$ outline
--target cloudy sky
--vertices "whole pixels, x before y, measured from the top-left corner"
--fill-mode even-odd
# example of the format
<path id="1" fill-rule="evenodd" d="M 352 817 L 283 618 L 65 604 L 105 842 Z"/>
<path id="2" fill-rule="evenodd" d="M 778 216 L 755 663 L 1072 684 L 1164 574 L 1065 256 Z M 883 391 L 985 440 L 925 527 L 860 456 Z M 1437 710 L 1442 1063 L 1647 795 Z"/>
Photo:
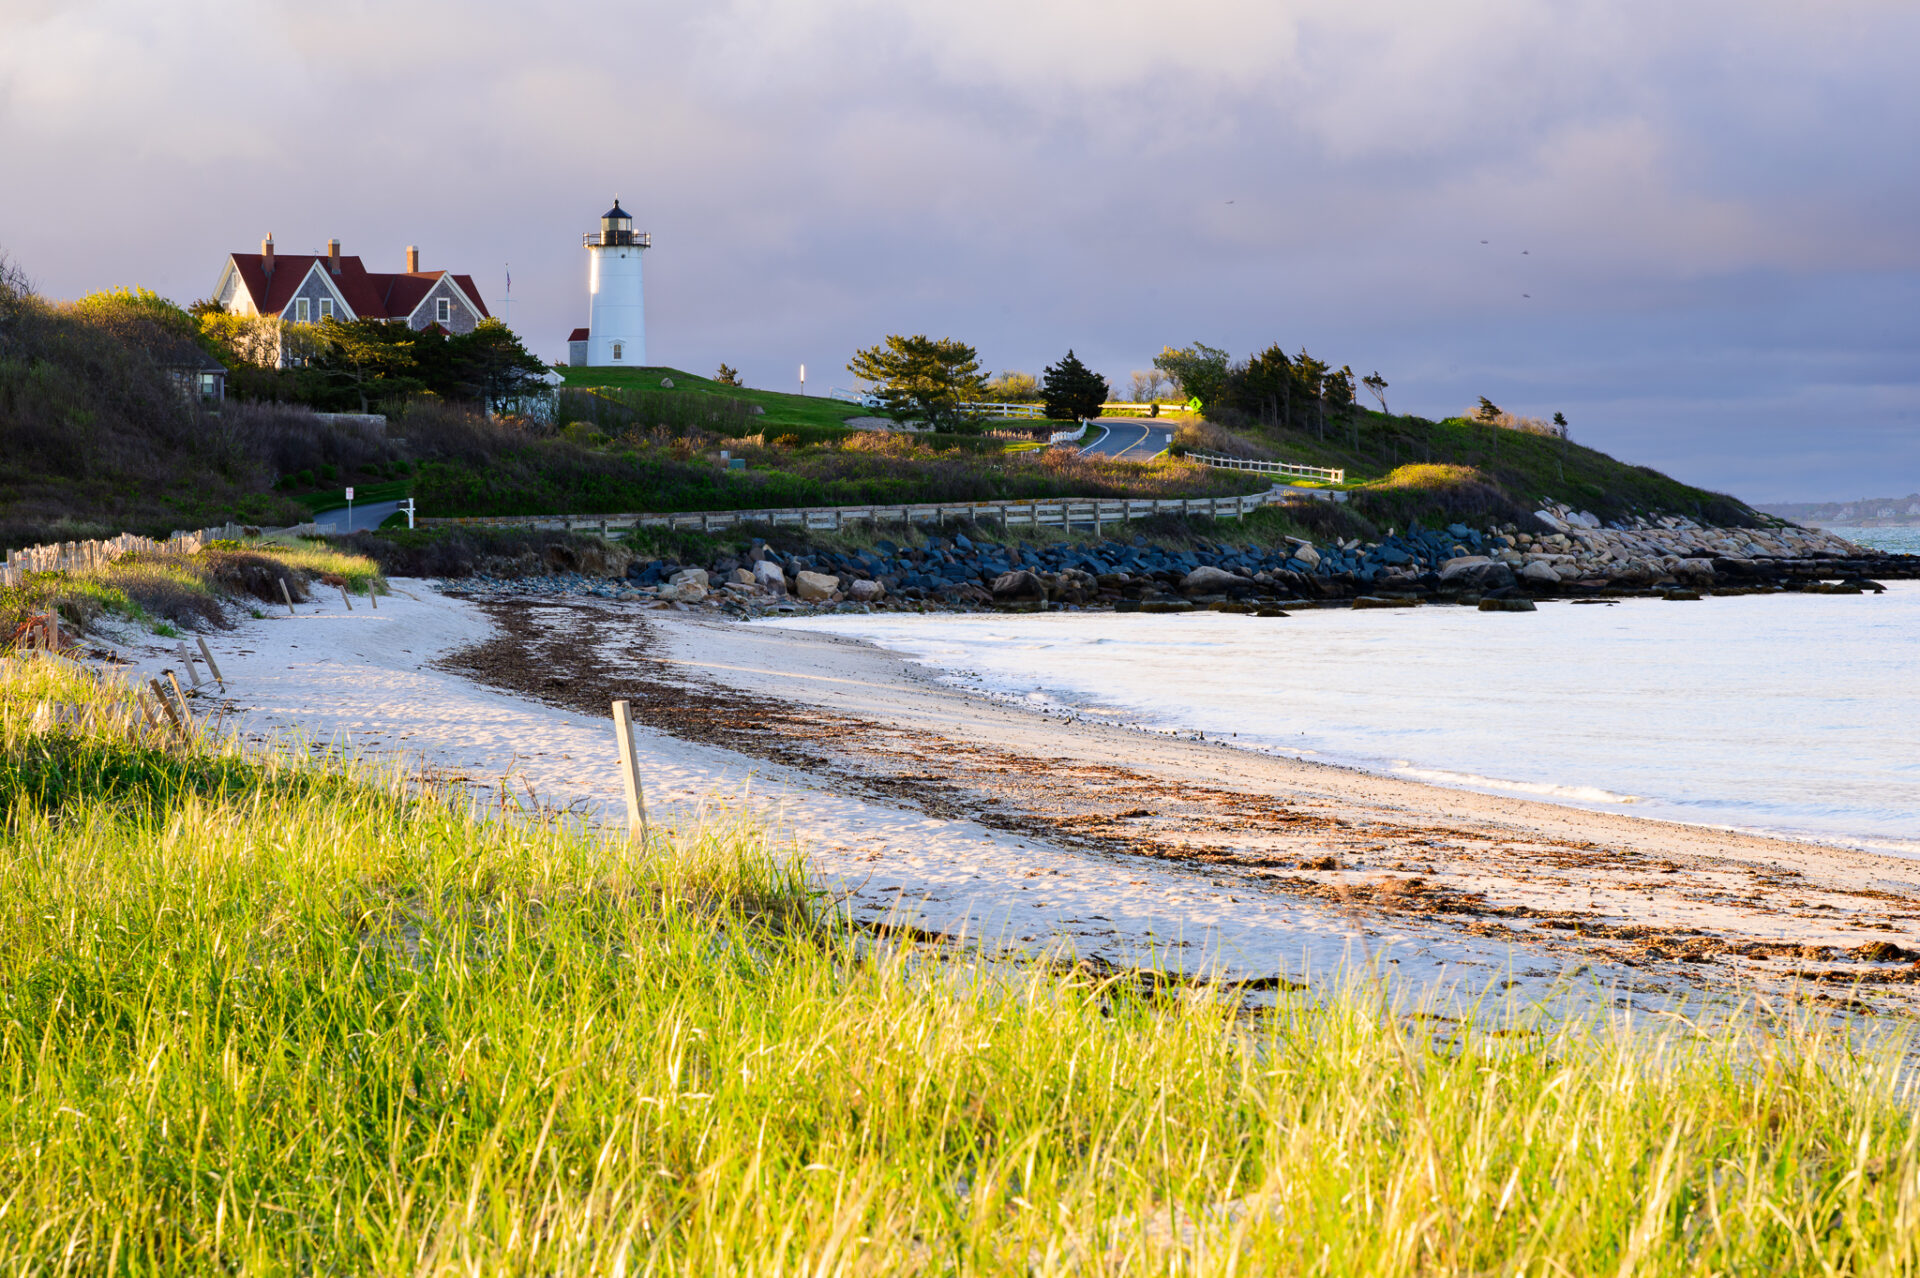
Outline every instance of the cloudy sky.
<path id="1" fill-rule="evenodd" d="M 1387 377 L 1392 407 L 1440 416 L 1487 396 L 1517 413 L 1567 413 L 1579 440 L 1753 500 L 1845 498 L 1920 490 L 1920 75 L 1920 6 L 1909 0 L 1326 0 L 964 0 L 711 0 L 698 4 L 416 0 L 298 5 L 272 0 L 0 0 L 0 245 L 49 296 L 143 283 L 186 303 L 208 292 L 228 251 L 254 251 L 268 230 L 283 251 L 313 251 L 334 235 L 373 269 L 399 270 L 405 244 L 420 244 L 425 265 L 473 273 L 498 314 L 512 263 L 512 325 L 550 358 L 586 315 L 584 233 L 617 193 L 655 239 L 647 260 L 650 358 L 707 374 L 725 360 L 762 387 L 846 385 L 849 352 L 896 330 L 965 338 L 991 368 L 1036 371 L 1069 348 L 1120 381 L 1165 345 L 1202 340 L 1240 355 L 1275 342 Z"/>

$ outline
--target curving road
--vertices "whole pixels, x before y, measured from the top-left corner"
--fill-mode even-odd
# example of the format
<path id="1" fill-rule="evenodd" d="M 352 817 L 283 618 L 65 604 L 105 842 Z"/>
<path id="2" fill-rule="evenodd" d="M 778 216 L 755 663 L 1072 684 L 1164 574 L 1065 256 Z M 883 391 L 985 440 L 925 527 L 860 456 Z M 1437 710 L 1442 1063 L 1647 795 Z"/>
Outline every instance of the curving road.
<path id="1" fill-rule="evenodd" d="M 1122 458 L 1129 460 L 1145 460 L 1165 450 L 1171 442 L 1172 426 L 1154 419 L 1104 419 L 1095 422 L 1093 426 L 1105 428 L 1105 434 L 1081 450 L 1083 455 Z"/>
<path id="2" fill-rule="evenodd" d="M 351 527 L 347 527 L 348 512 L 345 506 L 317 513 L 313 516 L 313 522 L 322 524 L 331 523 L 339 525 L 341 533 L 377 529 L 384 520 L 398 510 L 402 503 L 399 499 L 373 502 L 357 502 L 352 506 Z"/>

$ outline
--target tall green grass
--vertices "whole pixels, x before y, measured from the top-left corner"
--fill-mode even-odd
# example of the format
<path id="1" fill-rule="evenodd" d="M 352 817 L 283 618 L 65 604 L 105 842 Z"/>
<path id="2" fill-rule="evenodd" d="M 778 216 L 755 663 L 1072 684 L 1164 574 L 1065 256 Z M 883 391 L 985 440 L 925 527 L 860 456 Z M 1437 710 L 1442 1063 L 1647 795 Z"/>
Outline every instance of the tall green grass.
<path id="1" fill-rule="evenodd" d="M 1920 1264 L 1920 1188 L 1912 1076 L 1895 1050 L 1867 1051 L 1815 1021 L 1747 1016 L 1695 1028 L 1491 1018 L 1498 1031 L 1396 1014 L 1361 983 L 1252 1014 L 1219 990 L 1160 997 L 1137 982 L 883 945 L 824 914 L 787 851 L 749 825 L 720 822 L 669 833 L 641 849 L 535 811 L 489 812 L 407 774 L 24 727 L 35 700 L 111 696 L 111 687 L 44 665 L 12 664 L 0 691 L 0 1266 L 10 1272 L 341 1273 L 1910 1273 Z"/>

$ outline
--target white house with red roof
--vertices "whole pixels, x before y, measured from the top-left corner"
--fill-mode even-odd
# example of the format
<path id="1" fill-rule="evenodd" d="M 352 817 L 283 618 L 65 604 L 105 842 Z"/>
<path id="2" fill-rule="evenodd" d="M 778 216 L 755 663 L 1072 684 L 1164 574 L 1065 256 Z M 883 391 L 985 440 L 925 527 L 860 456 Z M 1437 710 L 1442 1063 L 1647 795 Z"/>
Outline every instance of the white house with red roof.
<path id="1" fill-rule="evenodd" d="M 404 323 L 419 331 L 435 325 L 450 333 L 468 333 L 490 314 L 470 275 L 420 270 L 418 248 L 407 246 L 405 271 L 392 273 L 369 272 L 358 256 L 344 256 L 338 239 L 329 239 L 326 254 L 278 254 L 269 233 L 257 254 L 231 253 L 210 296 L 232 314 L 270 316 L 301 325 L 333 318 L 342 320 L 373 319 Z"/>

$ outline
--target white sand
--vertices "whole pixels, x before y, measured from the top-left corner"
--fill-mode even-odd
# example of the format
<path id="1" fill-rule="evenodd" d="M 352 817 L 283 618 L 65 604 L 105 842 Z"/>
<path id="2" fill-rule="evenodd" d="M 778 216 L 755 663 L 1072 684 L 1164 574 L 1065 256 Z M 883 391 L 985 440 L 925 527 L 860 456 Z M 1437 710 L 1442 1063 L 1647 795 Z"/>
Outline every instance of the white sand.
<path id="1" fill-rule="evenodd" d="M 803 849 L 815 873 L 869 918 L 904 911 L 921 927 L 1037 948 L 1060 942 L 1123 965 L 1145 961 L 1247 977 L 1325 975 L 1346 961 L 1372 962 L 1424 985 L 1438 977 L 1475 991 L 1496 980 L 1514 980 L 1527 995 L 1603 987 L 1615 1002 L 1673 984 L 1729 990 L 1769 969 L 1621 966 L 1561 945 L 1470 934 L 1455 924 L 1380 913 L 1268 889 L 1226 868 L 1082 852 L 962 819 L 948 819 L 837 793 L 835 781 L 640 729 L 639 754 L 652 819 L 669 826 L 740 806 Z M 1882 858 L 1447 790 L 1095 725 L 1061 723 L 940 687 L 887 653 L 837 638 L 658 612 L 645 615 L 689 675 L 970 742 L 984 742 L 1063 762 L 1115 760 L 1190 784 L 1273 794 L 1356 817 L 1371 840 L 1396 822 L 1411 828 L 1437 820 L 1502 836 L 1506 852 L 1443 865 L 1428 877 L 1515 901 L 1565 906 L 1584 883 L 1589 908 L 1616 921 L 1694 924 L 1734 935 L 1852 945 L 1865 936 L 1919 945 L 1912 923 L 1861 922 L 1865 911 L 1920 910 L 1920 867 Z M 491 634 L 478 606 L 438 595 L 426 582 L 401 581 L 375 612 L 362 600 L 348 613 L 337 598 L 252 620 L 209 639 L 228 681 L 223 702 L 249 734 L 298 734 L 370 757 L 402 755 L 496 792 L 500 785 L 598 820 L 623 816 L 610 723 L 507 695 L 434 668 L 435 660 Z M 1536 839 L 1596 839 L 1676 863 L 1681 879 L 1532 873 L 1514 863 Z M 1756 866 L 1795 869 L 1806 877 L 1793 891 L 1822 901 L 1798 913 L 1762 904 L 1751 887 L 1731 899 L 1715 878 L 1751 874 Z M 147 670 L 174 664 L 170 644 L 126 653 Z M 1377 879 L 1374 866 L 1330 878 Z M 1882 889 L 1850 905 L 1856 885 Z M 1420 855 L 1445 861 L 1449 852 L 1436 845 Z"/>

